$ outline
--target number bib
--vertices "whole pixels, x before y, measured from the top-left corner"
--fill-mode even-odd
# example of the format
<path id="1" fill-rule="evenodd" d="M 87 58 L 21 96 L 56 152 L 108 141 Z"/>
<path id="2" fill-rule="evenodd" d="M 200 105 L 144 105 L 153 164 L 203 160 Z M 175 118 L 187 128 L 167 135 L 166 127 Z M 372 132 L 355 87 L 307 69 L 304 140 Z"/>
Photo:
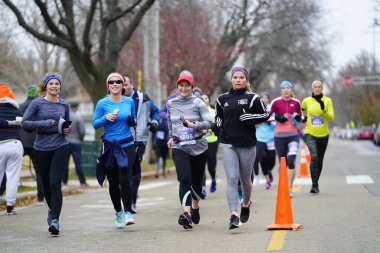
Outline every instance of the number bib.
<path id="1" fill-rule="evenodd" d="M 165 140 L 165 132 L 163 131 L 157 131 L 156 134 L 156 138 L 159 140 Z"/>
<path id="2" fill-rule="evenodd" d="M 322 116 L 312 116 L 311 121 L 312 126 L 315 127 L 322 127 L 324 123 L 323 118 Z"/>
<path id="3" fill-rule="evenodd" d="M 195 136 L 195 130 L 192 128 L 182 128 L 178 130 L 177 136 L 180 141 L 180 145 L 189 145 L 194 144 L 196 143 Z"/>

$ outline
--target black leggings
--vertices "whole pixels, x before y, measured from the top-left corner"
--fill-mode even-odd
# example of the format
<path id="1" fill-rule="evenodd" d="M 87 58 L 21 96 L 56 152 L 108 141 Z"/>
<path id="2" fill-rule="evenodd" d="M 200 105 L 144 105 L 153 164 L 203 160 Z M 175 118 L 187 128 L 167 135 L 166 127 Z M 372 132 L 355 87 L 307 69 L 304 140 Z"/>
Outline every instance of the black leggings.
<path id="1" fill-rule="evenodd" d="M 207 167 L 212 180 L 214 181 L 216 178 L 216 174 L 217 156 L 218 146 L 218 142 L 216 141 L 217 142 L 208 143 L 208 148 Z M 204 176 L 202 182 L 202 186 L 205 186 L 206 184 L 206 173 L 205 171 Z"/>
<path id="2" fill-rule="evenodd" d="M 48 206 L 52 212 L 52 219 L 59 219 L 60 213 L 61 213 L 62 203 L 61 178 L 67 161 L 68 151 L 68 145 L 63 145 L 57 149 L 49 151 L 44 151 L 34 150 L 34 159 L 37 166 L 40 172 L 41 178 L 43 183 L 44 195 Z"/>
<path id="3" fill-rule="evenodd" d="M 121 201 L 122 200 L 124 207 L 124 211 L 131 211 L 132 199 L 132 167 L 136 158 L 135 147 L 134 145 L 130 145 L 132 146 L 125 147 L 124 150 L 127 155 L 128 159 L 128 167 L 120 169 L 121 168 L 115 167 L 111 171 L 107 171 L 107 177 L 109 184 L 109 191 L 112 203 L 116 212 L 120 212 L 122 210 Z"/>
<path id="4" fill-rule="evenodd" d="M 266 176 L 271 172 L 275 165 L 276 151 L 274 150 L 268 150 L 267 148 L 267 144 L 263 142 L 257 142 L 256 149 L 256 156 L 254 166 L 254 171 L 255 175 L 259 175 L 259 162 L 260 162 L 262 170 L 264 176 Z"/>
<path id="5" fill-rule="evenodd" d="M 297 136 L 281 137 L 276 137 L 274 138 L 275 148 L 280 162 L 282 156 L 286 158 L 286 162 L 288 169 L 295 169 L 295 167 L 296 155 L 298 151 L 299 137 L 297 134 Z M 289 150 L 289 144 L 291 143 L 296 143 L 296 146 L 294 150 Z"/>
<path id="6" fill-rule="evenodd" d="M 312 183 L 313 187 L 318 187 L 318 183 L 321 173 L 323 166 L 323 161 L 325 152 L 327 148 L 329 137 L 329 135 L 328 135 L 324 137 L 315 137 L 308 134 L 305 135 L 305 140 L 311 155 L 310 172 L 311 173 Z"/>
<path id="7" fill-rule="evenodd" d="M 179 193 L 180 201 L 182 206 L 191 206 L 191 199 L 199 200 L 203 197 L 202 192 L 202 181 L 204 173 L 205 168 L 205 164 L 207 160 L 207 150 L 199 155 L 194 156 L 190 155 L 179 149 L 172 149 L 172 155 L 175 166 L 176 167 L 177 177 L 180 184 L 179 189 Z"/>

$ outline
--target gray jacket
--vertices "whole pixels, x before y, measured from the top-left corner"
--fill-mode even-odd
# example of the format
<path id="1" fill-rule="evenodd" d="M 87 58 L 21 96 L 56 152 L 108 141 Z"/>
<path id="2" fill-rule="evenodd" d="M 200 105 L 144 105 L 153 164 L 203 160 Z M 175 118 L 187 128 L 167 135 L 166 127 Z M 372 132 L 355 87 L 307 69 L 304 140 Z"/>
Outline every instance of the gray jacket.
<path id="1" fill-rule="evenodd" d="M 67 141 L 71 144 L 81 144 L 84 139 L 85 135 L 85 127 L 84 122 L 82 118 L 78 113 L 71 111 L 70 112 L 70 118 L 72 122 L 71 126 L 70 127 L 70 132 L 66 137 Z"/>

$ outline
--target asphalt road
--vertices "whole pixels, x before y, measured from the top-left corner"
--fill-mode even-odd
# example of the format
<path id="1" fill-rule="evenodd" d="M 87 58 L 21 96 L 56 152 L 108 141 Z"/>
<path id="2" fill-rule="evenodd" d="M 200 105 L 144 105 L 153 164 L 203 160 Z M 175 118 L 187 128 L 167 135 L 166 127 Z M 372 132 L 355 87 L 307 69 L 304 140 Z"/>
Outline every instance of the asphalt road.
<path id="1" fill-rule="evenodd" d="M 61 236 L 53 238 L 47 231 L 46 219 L 47 207 L 34 205 L 17 209 L 19 215 L 11 216 L 0 214 L 0 252 L 170 252 L 265 252 L 269 250 L 279 250 L 289 252 L 380 252 L 380 233 L 378 228 L 380 224 L 380 148 L 367 141 L 338 140 L 331 138 L 325 159 L 324 168 L 320 181 L 320 194 L 316 196 L 309 195 L 310 180 L 304 179 L 296 181 L 295 194 L 292 203 L 294 223 L 303 223 L 304 228 L 299 231 L 267 231 L 264 227 L 274 223 L 276 205 L 277 185 L 278 176 L 275 172 L 275 183 L 271 190 L 265 190 L 264 185 L 257 185 L 253 188 L 251 216 L 248 222 L 232 232 L 228 230 L 229 216 L 225 194 L 226 188 L 224 171 L 221 160 L 218 165 L 218 190 L 214 193 L 208 193 L 207 199 L 201 202 L 201 220 L 199 225 L 195 225 L 193 231 L 186 231 L 176 223 L 181 210 L 178 195 L 178 184 L 175 177 L 143 182 L 138 203 L 138 213 L 134 217 L 137 224 L 121 229 L 116 229 L 114 223 L 114 213 L 107 189 L 91 190 L 84 194 L 64 198 L 61 220 Z"/>

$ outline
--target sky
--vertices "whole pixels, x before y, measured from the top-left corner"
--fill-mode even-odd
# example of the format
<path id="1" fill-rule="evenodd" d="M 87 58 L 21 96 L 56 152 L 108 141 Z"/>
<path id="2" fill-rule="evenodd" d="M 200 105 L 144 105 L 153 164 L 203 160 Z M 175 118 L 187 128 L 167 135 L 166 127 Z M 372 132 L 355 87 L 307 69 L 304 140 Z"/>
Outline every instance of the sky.
<path id="1" fill-rule="evenodd" d="M 330 46 L 331 58 L 334 65 L 333 72 L 336 73 L 339 69 L 357 56 L 360 52 L 364 50 L 370 53 L 375 52 L 376 58 L 379 59 L 380 55 L 380 26 L 376 27 L 375 41 L 377 45 L 374 48 L 373 21 L 376 16 L 375 9 L 375 4 L 376 0 L 323 0 L 320 2 L 324 15 L 322 21 L 323 32 L 325 37 L 330 41 Z M 380 23 L 380 11 L 377 16 Z M 380 2 L 378 7 L 380 10 Z"/>

